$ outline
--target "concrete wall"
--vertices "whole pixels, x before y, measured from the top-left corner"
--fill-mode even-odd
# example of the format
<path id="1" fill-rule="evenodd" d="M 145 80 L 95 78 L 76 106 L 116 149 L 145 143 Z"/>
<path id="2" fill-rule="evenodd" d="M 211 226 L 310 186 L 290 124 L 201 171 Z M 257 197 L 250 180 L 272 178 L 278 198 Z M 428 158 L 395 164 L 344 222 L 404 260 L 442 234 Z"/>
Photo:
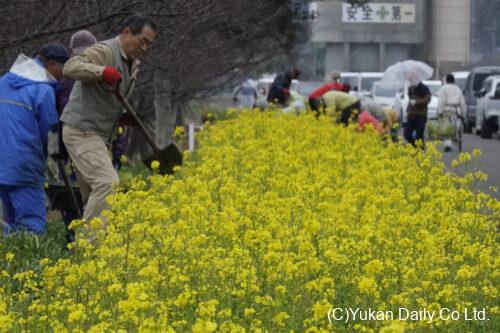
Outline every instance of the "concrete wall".
<path id="1" fill-rule="evenodd" d="M 347 63 L 345 58 L 343 55 L 344 49 L 344 45 L 341 43 L 332 44 L 331 42 L 326 45 L 325 59 L 324 60 L 325 64 L 324 66 L 325 70 L 324 77 L 329 79 L 330 73 L 335 70 L 343 70 L 344 68 L 348 68 L 349 64 Z M 323 78 L 318 78 L 321 79 Z"/>
<path id="2" fill-rule="evenodd" d="M 351 67 L 350 65 L 352 71 L 373 71 L 379 69 L 379 63 L 380 59 L 379 54 L 379 43 L 351 43 L 350 47 L 351 49 L 350 55 L 351 63 Z"/>
<path id="3" fill-rule="evenodd" d="M 471 15 L 470 0 L 434 0 L 432 3 L 432 12 L 431 55 L 431 61 L 435 64 L 436 74 L 440 76 L 446 72 L 465 66 L 470 60 L 470 47 Z"/>
<path id="4" fill-rule="evenodd" d="M 391 65 L 399 61 L 407 59 L 410 57 L 410 48 L 408 44 L 387 44 L 385 47 L 385 55 L 383 58 L 383 67 L 386 68 Z"/>

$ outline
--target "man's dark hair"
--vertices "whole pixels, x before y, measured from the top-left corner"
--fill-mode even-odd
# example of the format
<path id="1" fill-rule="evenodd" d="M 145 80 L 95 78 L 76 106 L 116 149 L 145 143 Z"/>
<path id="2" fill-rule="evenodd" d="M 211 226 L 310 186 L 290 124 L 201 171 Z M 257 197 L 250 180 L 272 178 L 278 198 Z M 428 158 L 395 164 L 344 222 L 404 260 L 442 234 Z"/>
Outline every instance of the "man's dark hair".
<path id="1" fill-rule="evenodd" d="M 129 27 L 133 35 L 136 35 L 140 33 L 145 25 L 149 25 L 156 33 L 156 25 L 152 18 L 148 16 L 140 14 L 136 14 L 125 18 L 120 27 L 120 32 L 127 27 Z"/>
<path id="2" fill-rule="evenodd" d="M 455 83 L 455 78 L 453 74 L 448 74 L 446 77 L 446 83 L 450 83 L 451 84 Z"/>

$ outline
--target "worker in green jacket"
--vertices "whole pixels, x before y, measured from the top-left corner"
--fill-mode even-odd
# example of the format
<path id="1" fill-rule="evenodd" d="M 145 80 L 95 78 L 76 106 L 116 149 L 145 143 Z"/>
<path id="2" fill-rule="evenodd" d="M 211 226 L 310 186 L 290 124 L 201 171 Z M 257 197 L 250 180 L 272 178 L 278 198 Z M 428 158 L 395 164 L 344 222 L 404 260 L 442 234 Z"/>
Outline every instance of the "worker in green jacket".
<path id="1" fill-rule="evenodd" d="M 337 122 L 346 125 L 347 127 L 349 120 L 354 112 L 359 112 L 361 108 L 361 104 L 358 98 L 352 95 L 348 94 L 349 87 L 345 87 L 344 91 L 339 91 L 335 90 L 325 93 L 322 98 L 325 108 L 331 109 L 332 115 L 336 115 Z"/>

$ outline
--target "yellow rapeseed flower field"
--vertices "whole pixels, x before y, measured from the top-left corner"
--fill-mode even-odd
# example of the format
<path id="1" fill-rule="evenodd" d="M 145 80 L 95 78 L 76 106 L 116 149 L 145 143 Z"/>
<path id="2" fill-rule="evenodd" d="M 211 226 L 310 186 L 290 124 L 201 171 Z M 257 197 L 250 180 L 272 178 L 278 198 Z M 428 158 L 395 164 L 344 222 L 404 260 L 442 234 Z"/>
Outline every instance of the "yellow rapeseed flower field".
<path id="1" fill-rule="evenodd" d="M 500 265 L 497 227 L 500 215 L 500 202 L 476 190 L 476 184 L 485 175 L 472 171 L 462 178 L 445 172 L 440 153 L 430 144 L 425 152 L 384 140 L 372 131 L 360 133 L 351 128 L 333 125 L 329 119 L 306 114 L 298 116 L 269 112 L 247 111 L 234 119 L 214 124 L 200 133 L 198 149 L 173 176 L 153 175 L 147 179 L 135 178 L 127 191 L 121 191 L 110 198 L 112 210 L 106 214 L 106 229 L 97 220 L 93 224 L 99 235 L 97 242 L 87 243 L 82 236 L 73 247 L 71 257 L 54 261 L 45 260 L 32 270 L 11 276 L 8 260 L 0 265 L 0 332 L 379 332 L 492 332 L 500 330 L 498 293 Z M 399 316 L 402 308 L 412 311 L 430 311 L 444 316 L 406 318 Z M 466 320 L 465 312 L 484 310 L 486 319 Z M 368 320 L 360 313 L 371 310 L 379 312 L 374 320 Z M 462 155 L 456 164 L 461 165 L 478 156 Z M 461 315 L 457 320 L 451 319 L 451 312 Z"/>

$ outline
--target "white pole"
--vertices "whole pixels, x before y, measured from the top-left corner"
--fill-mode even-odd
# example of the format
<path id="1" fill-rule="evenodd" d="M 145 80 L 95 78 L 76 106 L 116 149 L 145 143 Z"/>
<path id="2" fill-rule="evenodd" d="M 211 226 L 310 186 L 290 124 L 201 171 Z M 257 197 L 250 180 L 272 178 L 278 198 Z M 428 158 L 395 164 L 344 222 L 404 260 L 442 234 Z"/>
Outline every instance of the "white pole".
<path id="1" fill-rule="evenodd" d="M 194 137 L 195 127 L 193 123 L 190 123 L 189 126 L 188 132 L 189 148 L 189 152 L 193 152 L 194 150 L 195 142 Z"/>

